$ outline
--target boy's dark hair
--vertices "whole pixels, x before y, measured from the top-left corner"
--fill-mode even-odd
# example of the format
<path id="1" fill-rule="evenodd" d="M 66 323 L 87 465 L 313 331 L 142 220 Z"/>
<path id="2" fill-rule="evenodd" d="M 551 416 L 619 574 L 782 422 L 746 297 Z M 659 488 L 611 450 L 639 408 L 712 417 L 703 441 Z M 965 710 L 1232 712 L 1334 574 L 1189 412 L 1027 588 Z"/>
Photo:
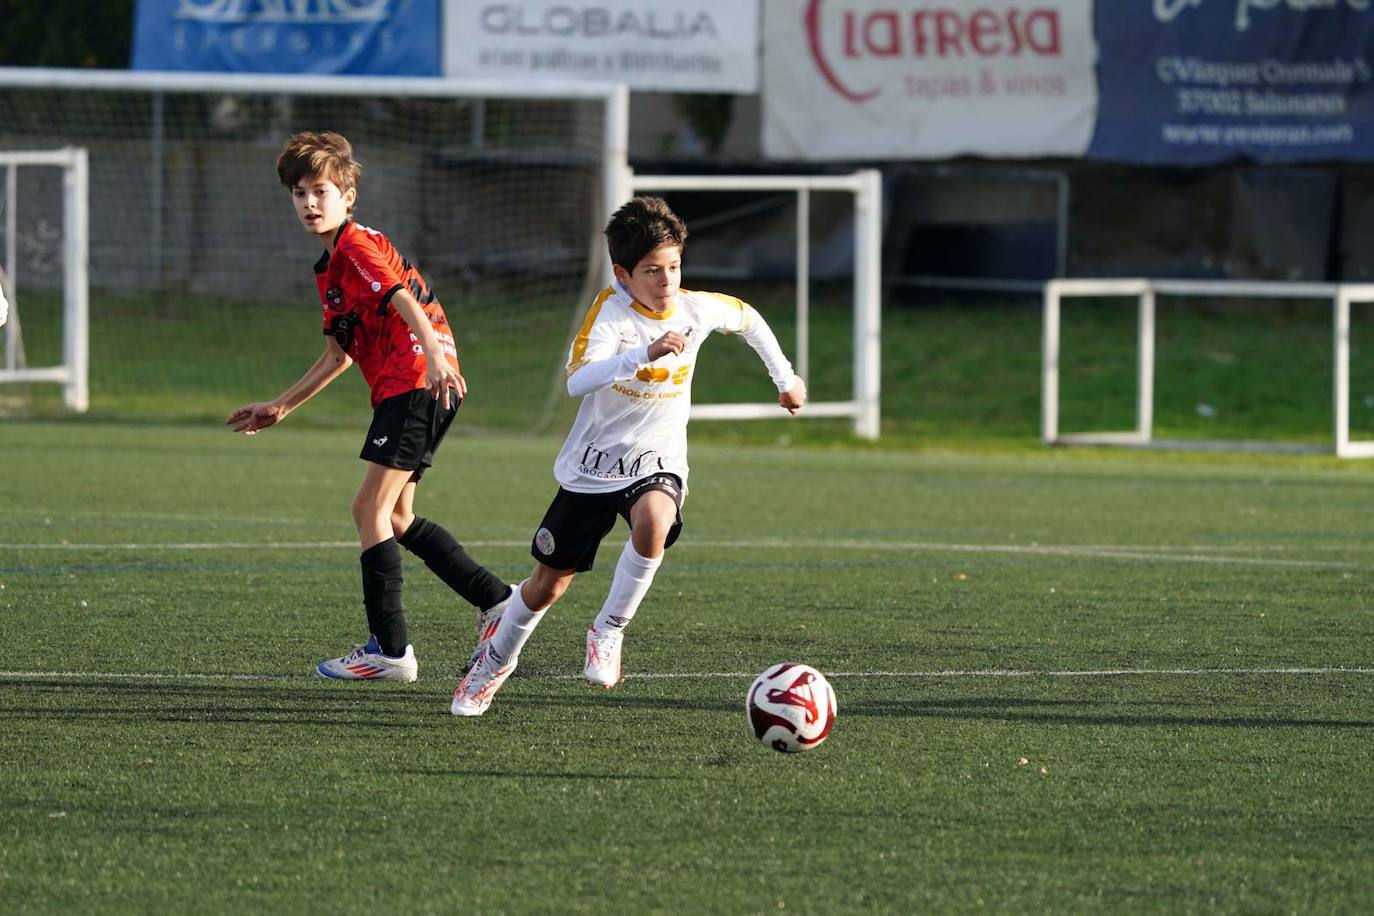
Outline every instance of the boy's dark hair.
<path id="1" fill-rule="evenodd" d="M 322 177 L 334 183 L 342 193 L 357 187 L 362 167 L 353 157 L 353 149 L 348 140 L 337 132 L 300 132 L 291 136 L 277 162 L 277 171 L 281 184 L 292 190 L 301 179 L 310 176 Z"/>
<path id="2" fill-rule="evenodd" d="M 662 245 L 671 244 L 683 250 L 688 233 L 685 223 L 669 207 L 662 198 L 641 195 L 632 199 L 614 213 L 605 230 L 611 262 L 630 271 L 647 255 Z"/>

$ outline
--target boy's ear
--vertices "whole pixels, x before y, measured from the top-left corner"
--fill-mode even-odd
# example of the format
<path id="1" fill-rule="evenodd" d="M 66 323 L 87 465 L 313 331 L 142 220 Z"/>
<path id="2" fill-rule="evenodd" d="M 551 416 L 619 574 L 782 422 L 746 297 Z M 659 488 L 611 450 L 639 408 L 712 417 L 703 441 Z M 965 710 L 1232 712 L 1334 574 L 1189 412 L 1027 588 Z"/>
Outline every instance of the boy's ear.
<path id="1" fill-rule="evenodd" d="M 356 201 L 357 195 L 357 191 L 356 186 L 348 189 L 343 195 L 343 202 L 351 209 Z"/>
<path id="2" fill-rule="evenodd" d="M 630 272 L 626 270 L 622 265 L 612 263 L 613 275 L 617 280 L 623 284 L 627 284 L 631 277 Z"/>

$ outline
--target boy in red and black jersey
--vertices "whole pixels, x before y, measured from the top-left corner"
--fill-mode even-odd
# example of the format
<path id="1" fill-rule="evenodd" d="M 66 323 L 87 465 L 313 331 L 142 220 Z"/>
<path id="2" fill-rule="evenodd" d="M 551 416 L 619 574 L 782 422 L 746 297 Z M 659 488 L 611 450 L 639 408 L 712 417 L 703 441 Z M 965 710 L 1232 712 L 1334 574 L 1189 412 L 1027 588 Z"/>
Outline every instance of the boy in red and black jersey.
<path id="1" fill-rule="evenodd" d="M 326 248 L 315 268 L 326 338 L 325 351 L 295 384 L 271 401 L 248 404 L 233 411 L 225 423 L 248 436 L 279 422 L 357 362 L 370 388 L 374 416 L 360 454 L 367 466 L 352 511 L 360 542 L 363 590 L 370 639 L 350 654 L 321 662 L 316 668 L 324 677 L 415 681 L 418 667 L 407 635 L 402 596 L 401 545 L 417 555 L 458 594 L 477 607 L 479 638 L 488 620 L 498 619 L 511 587 L 474 561 L 446 529 L 414 514 L 415 488 L 447 431 L 468 388 L 459 368 L 454 338 L 441 305 L 418 272 L 381 233 L 352 221 L 360 167 L 347 140 L 337 133 L 306 133 L 293 135 L 276 164 L 280 181 L 290 190 L 299 220 Z"/>

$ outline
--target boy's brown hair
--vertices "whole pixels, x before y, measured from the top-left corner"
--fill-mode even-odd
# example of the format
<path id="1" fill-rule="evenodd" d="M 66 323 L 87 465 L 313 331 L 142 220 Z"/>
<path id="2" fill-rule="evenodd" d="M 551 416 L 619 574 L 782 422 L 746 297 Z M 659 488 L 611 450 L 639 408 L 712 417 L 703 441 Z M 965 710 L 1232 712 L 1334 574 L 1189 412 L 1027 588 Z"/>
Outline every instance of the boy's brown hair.
<path id="1" fill-rule="evenodd" d="M 291 136 L 277 162 L 277 172 L 283 186 L 293 190 L 302 178 L 313 176 L 324 178 L 332 182 L 343 192 L 357 187 L 362 167 L 353 157 L 353 150 L 349 141 L 337 132 L 321 132 L 300 132 Z"/>
<path id="2" fill-rule="evenodd" d="M 662 245 L 671 244 L 683 250 L 688 233 L 685 223 L 673 212 L 661 197 L 641 196 L 632 199 L 614 213 L 605 230 L 610 258 L 612 263 L 632 272 L 636 265 L 647 255 Z"/>

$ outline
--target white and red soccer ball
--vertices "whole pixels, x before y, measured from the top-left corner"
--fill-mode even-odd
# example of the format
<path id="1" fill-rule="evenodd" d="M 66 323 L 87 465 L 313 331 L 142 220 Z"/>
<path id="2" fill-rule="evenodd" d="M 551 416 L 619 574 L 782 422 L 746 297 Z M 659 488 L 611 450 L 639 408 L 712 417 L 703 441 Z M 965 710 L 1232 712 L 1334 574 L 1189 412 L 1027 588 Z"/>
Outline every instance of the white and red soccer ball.
<path id="1" fill-rule="evenodd" d="M 835 721 L 837 709 L 834 691 L 823 675 L 814 668 L 803 664 L 783 663 L 770 668 L 758 676 L 750 687 L 746 700 L 746 713 L 754 736 L 765 745 L 781 752 L 798 752 L 815 748 L 827 738 Z"/>

